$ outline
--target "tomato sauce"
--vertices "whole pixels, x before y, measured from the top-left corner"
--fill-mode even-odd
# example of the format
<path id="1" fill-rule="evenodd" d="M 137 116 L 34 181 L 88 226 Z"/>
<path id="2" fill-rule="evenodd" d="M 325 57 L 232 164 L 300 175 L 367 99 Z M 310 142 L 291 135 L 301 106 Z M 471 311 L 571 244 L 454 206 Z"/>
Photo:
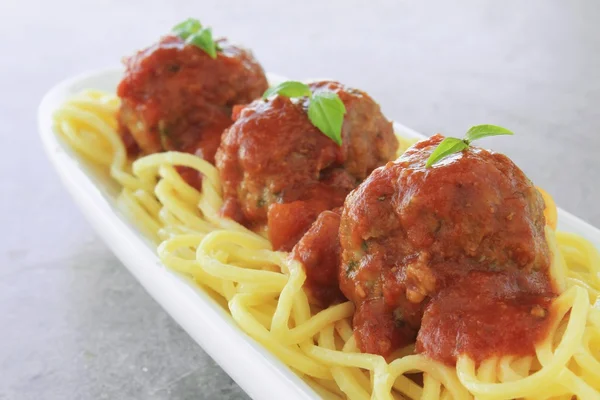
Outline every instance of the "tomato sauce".
<path id="1" fill-rule="evenodd" d="M 236 121 L 224 134 L 216 158 L 216 164 L 223 182 L 224 202 L 221 214 L 254 229 L 268 226 L 270 239 L 275 249 L 290 251 L 322 211 L 332 209 L 342 205 L 347 194 L 375 168 L 383 164 L 394 156 L 398 143 L 393 133 L 392 124 L 382 114 L 377 104 L 365 93 L 332 81 L 322 81 L 309 84 L 313 91 L 327 90 L 338 94 L 346 109 L 342 130 L 342 146 L 338 145 L 312 124 L 307 115 L 308 98 L 292 99 L 280 96 L 265 100 L 257 100 L 242 109 L 238 107 L 235 112 Z"/>
<path id="2" fill-rule="evenodd" d="M 303 264 L 307 277 L 304 286 L 305 290 L 311 298 L 311 303 L 324 307 L 337 302 L 345 300 L 338 283 L 337 276 L 340 259 L 340 247 L 338 235 L 341 210 L 339 208 L 332 211 L 325 211 L 320 214 L 314 223 L 293 249 L 290 256 Z"/>
<path id="3" fill-rule="evenodd" d="M 171 150 L 192 153 L 212 163 L 223 132 L 232 122 L 232 106 L 248 103 L 261 96 L 268 86 L 264 71 L 248 50 L 232 45 L 223 39 L 218 41 L 220 49 L 215 60 L 199 48 L 188 44 L 175 36 L 166 36 L 157 43 L 126 59 L 126 72 L 116 91 L 122 102 L 118 116 L 121 135 L 130 155 L 147 154 Z M 200 180 L 189 173 L 185 176 L 197 184 Z"/>
<path id="4" fill-rule="evenodd" d="M 549 273 L 550 253 L 545 236 L 544 202 L 538 191 L 517 166 L 505 156 L 474 147 L 452 155 L 429 168 L 424 167 L 427 159 L 444 137 L 437 135 L 414 145 L 400 159 L 377 170 L 347 198 L 340 222 L 340 240 L 342 252 L 339 274 L 341 290 L 357 306 L 354 327 L 359 347 L 364 351 L 386 356 L 397 348 L 416 341 L 418 351 L 449 364 L 455 363 L 458 354 L 467 354 L 479 362 L 491 355 L 512 354 L 532 354 L 535 344 L 544 336 L 549 325 L 549 304 L 556 294 Z"/>

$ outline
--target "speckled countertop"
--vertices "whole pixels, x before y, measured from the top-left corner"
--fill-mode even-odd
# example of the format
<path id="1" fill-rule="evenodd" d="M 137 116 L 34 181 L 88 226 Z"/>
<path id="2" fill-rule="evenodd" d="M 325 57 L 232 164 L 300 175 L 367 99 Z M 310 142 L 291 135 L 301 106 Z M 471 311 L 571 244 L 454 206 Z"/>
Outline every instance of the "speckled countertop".
<path id="1" fill-rule="evenodd" d="M 0 166 L 0 399 L 241 399 L 247 396 L 151 299 L 96 236 L 61 186 L 43 153 L 37 135 L 35 111 L 42 94 L 57 81 L 83 71 L 117 64 L 120 57 L 155 40 L 178 20 L 195 15 L 214 27 L 214 31 L 250 46 L 267 70 L 295 78 L 332 77 L 365 90 L 381 103 L 388 116 L 429 135 L 438 131 L 458 135 L 475 123 L 497 123 L 515 130 L 518 137 L 493 141 L 493 147 L 510 155 L 537 184 L 546 188 L 564 208 L 600 227 L 600 51 L 600 3 L 596 1 L 352 1 L 188 1 L 99 0 L 83 2 L 71 0 L 37 1 L 3 0 L 0 4 L 0 144 L 3 150 Z"/>

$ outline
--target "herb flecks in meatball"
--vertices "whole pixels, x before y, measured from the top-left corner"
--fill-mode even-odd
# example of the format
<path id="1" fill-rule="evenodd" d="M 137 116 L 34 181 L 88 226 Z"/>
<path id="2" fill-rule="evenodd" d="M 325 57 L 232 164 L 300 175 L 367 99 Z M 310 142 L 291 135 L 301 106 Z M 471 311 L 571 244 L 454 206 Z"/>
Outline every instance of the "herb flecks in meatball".
<path id="1" fill-rule="evenodd" d="M 491 355 L 523 351 L 531 352 L 545 325 L 543 316 L 554 293 L 549 276 L 550 255 L 545 236 L 544 204 L 540 195 L 526 176 L 505 156 L 472 146 L 452 154 L 427 169 L 426 161 L 444 137 L 436 135 L 415 145 L 396 161 L 374 171 L 346 200 L 341 218 L 340 239 L 342 252 L 339 275 L 341 289 L 356 305 L 354 328 L 359 347 L 365 352 L 387 355 L 394 350 L 417 340 L 417 350 L 450 364 L 455 362 L 458 354 L 466 353 L 479 360 Z"/>
<path id="2" fill-rule="evenodd" d="M 214 162 L 214 155 L 219 145 L 222 132 L 231 125 L 232 106 L 239 104 L 246 104 L 261 96 L 268 86 L 263 69 L 248 50 L 228 43 L 225 39 L 217 40 L 218 50 L 215 60 L 202 49 L 187 43 L 177 36 L 166 36 L 154 45 L 125 60 L 126 72 L 117 92 L 122 101 L 119 118 L 121 132 L 131 154 L 137 151 L 147 154 L 170 150 L 182 151 L 196 154 L 210 162 Z"/>
<path id="3" fill-rule="evenodd" d="M 255 101 L 240 111 L 236 121 L 224 134 L 215 160 L 223 182 L 224 202 L 222 213 L 250 227 L 260 227 L 268 225 L 270 238 L 275 249 L 290 251 L 321 212 L 341 206 L 347 194 L 374 169 L 391 159 L 398 146 L 391 123 L 382 114 L 378 105 L 366 93 L 346 87 L 336 82 L 325 81 L 309 84 L 313 93 L 324 90 L 336 93 L 344 104 L 346 110 L 342 127 L 342 142 L 341 147 L 316 128 L 307 117 L 307 98 L 293 99 L 281 96 Z"/>

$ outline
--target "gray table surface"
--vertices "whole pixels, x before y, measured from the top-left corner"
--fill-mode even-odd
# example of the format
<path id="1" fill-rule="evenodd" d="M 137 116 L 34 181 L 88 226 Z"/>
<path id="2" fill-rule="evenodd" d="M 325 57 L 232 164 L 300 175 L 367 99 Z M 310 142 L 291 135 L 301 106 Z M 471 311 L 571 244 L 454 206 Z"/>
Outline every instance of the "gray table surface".
<path id="1" fill-rule="evenodd" d="M 472 124 L 495 123 L 514 129 L 518 137 L 493 139 L 485 143 L 513 158 L 537 184 L 547 189 L 562 207 L 600 227 L 600 107 L 600 1 L 392 1 L 306 0 L 293 2 L 113 0 L 83 2 L 70 0 L 34 1 L 1 0 L 0 9 L 0 144 L 4 150 L 0 163 L 0 399 L 241 399 L 247 396 L 144 291 L 93 232 L 62 187 L 46 159 L 37 136 L 36 107 L 43 93 L 60 80 L 83 71 L 118 64 L 120 57 L 151 43 L 180 19 L 195 15 L 222 33 L 252 48 L 267 70 L 295 78 L 332 77 L 368 91 L 380 103 L 388 116 L 429 135 L 436 132 L 459 135 Z"/>

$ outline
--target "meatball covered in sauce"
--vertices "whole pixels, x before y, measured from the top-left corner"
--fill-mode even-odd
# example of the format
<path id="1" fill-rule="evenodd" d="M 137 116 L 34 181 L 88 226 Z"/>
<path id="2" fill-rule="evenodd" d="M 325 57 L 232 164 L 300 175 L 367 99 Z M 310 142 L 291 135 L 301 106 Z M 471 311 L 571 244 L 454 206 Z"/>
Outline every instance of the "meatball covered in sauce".
<path id="1" fill-rule="evenodd" d="M 346 111 L 342 127 L 342 146 L 338 145 L 313 125 L 307 115 L 308 98 L 292 99 L 281 96 L 266 100 L 258 100 L 243 108 L 236 117 L 236 121 L 224 134 L 216 158 L 216 165 L 219 170 L 223 185 L 224 199 L 223 214 L 249 227 L 255 228 L 268 226 L 270 240 L 276 249 L 290 251 L 321 212 L 341 206 L 347 194 L 366 178 L 371 171 L 394 157 L 398 144 L 391 123 L 383 116 L 377 103 L 364 92 L 330 81 L 320 81 L 309 85 L 313 93 L 324 90 L 336 93 L 345 105 Z"/>
<path id="2" fill-rule="evenodd" d="M 362 351 L 386 356 L 396 349 L 417 340 L 417 351 L 452 365 L 460 354 L 467 354 L 479 361 L 491 355 L 532 353 L 536 342 L 543 336 L 550 302 L 555 293 L 549 275 L 550 255 L 545 235 L 544 203 L 540 194 L 519 168 L 506 156 L 471 146 L 426 169 L 427 159 L 444 137 L 436 135 L 414 145 L 396 161 L 376 170 L 346 199 L 340 224 L 341 259 L 339 276 L 342 292 L 357 305 L 354 320 L 355 337 Z"/>
<path id="3" fill-rule="evenodd" d="M 233 105 L 246 104 L 261 96 L 268 86 L 264 71 L 250 51 L 228 43 L 224 38 L 217 41 L 219 50 L 214 60 L 205 51 L 174 36 L 166 36 L 156 44 L 125 60 L 126 72 L 116 91 L 122 101 L 119 117 L 122 136 L 130 154 L 139 152 L 147 154 L 170 150 L 182 151 L 196 154 L 210 162 L 214 162 L 214 155 L 219 145 L 222 132 L 232 124 L 231 116 Z"/>

